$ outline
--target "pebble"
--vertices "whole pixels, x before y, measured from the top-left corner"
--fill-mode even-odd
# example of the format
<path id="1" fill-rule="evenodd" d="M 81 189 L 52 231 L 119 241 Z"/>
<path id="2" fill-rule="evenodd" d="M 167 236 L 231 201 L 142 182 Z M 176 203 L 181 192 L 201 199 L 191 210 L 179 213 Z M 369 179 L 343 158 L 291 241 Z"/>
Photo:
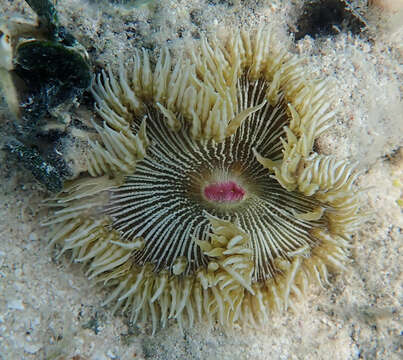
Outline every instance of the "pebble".
<path id="1" fill-rule="evenodd" d="M 36 241 L 38 240 L 38 236 L 35 232 L 31 232 L 29 235 L 28 239 L 31 241 Z"/>
<path id="2" fill-rule="evenodd" d="M 8 301 L 7 306 L 9 309 L 16 310 L 24 310 L 25 308 L 25 307 L 21 299 L 12 299 Z"/>
<path id="3" fill-rule="evenodd" d="M 34 354 L 40 350 L 41 349 L 41 345 L 39 344 L 25 344 L 24 346 L 24 350 L 25 352 L 30 354 Z"/>
<path id="4" fill-rule="evenodd" d="M 113 351 L 109 350 L 108 350 L 106 354 L 110 359 L 117 359 L 117 357 Z"/>
<path id="5" fill-rule="evenodd" d="M 387 11 L 392 12 L 397 12 L 403 10 L 403 0 L 373 0 L 369 2 L 370 5 L 375 6 Z"/>

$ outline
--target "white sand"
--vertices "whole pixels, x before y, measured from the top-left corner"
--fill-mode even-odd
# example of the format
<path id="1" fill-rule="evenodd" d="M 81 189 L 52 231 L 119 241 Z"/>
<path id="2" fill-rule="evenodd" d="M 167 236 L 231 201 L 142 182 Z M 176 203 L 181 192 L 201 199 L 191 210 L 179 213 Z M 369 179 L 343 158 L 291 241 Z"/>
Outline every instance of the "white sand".
<path id="1" fill-rule="evenodd" d="M 273 315 L 271 323 L 260 330 L 234 329 L 231 334 L 219 328 L 207 331 L 202 324 L 182 333 L 175 323 L 151 337 L 149 323 L 128 328 L 126 320 L 101 306 L 106 293 L 98 286 L 91 286 L 80 266 L 70 264 L 66 257 L 55 260 L 54 251 L 45 247 L 44 231 L 39 225 L 47 211 L 38 208 L 46 193 L 25 170 L 17 168 L 13 162 L 6 162 L 4 153 L 0 153 L 0 299 L 0 359 L 232 359 L 397 359 L 403 357 L 402 324 L 403 282 L 401 267 L 403 260 L 403 214 L 396 201 L 402 196 L 403 186 L 395 186 L 398 180 L 403 185 L 403 38 L 402 19 L 389 13 L 377 14 L 366 12 L 373 35 L 373 42 L 342 34 L 332 40 L 303 39 L 296 46 L 288 39 L 287 26 L 295 21 L 292 3 L 299 6 L 300 1 L 244 1 L 249 7 L 206 6 L 207 1 L 166 0 L 156 14 L 146 8 L 135 10 L 105 6 L 107 0 L 92 4 L 77 0 L 59 0 L 58 5 L 61 20 L 90 51 L 92 60 L 98 65 L 117 64 L 118 58 L 127 59 L 135 46 L 158 47 L 169 38 L 171 47 L 182 48 L 183 44 L 177 34 L 179 29 L 185 38 L 200 28 L 213 32 L 217 29 L 228 29 L 244 21 L 255 23 L 266 21 L 272 23 L 283 38 L 285 47 L 307 57 L 307 64 L 317 75 L 333 77 L 336 85 L 334 106 L 337 111 L 337 124 L 319 140 L 320 151 L 359 162 L 364 173 L 359 180 L 359 185 L 368 189 L 367 207 L 374 215 L 355 237 L 347 272 L 331 276 L 331 285 L 323 289 L 312 287 L 296 311 Z M 20 1 L 0 3 L 0 13 L 29 15 L 33 13 Z M 3 130 L 9 128 L 12 120 L 2 104 L 0 108 L 0 120 Z"/>

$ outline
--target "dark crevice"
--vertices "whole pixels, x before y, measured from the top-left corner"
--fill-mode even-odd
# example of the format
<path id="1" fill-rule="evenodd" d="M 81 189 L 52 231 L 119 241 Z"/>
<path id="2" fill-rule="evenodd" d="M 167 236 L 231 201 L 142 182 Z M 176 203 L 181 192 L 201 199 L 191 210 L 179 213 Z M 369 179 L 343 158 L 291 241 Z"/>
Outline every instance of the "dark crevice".
<path id="1" fill-rule="evenodd" d="M 362 18 L 354 11 L 349 4 L 342 0 L 307 0 L 304 4 L 300 15 L 295 25 L 296 29 L 295 34 L 295 40 L 299 40 L 308 35 L 314 38 L 337 35 L 341 32 L 350 32 L 356 35 L 361 34 L 366 25 Z"/>

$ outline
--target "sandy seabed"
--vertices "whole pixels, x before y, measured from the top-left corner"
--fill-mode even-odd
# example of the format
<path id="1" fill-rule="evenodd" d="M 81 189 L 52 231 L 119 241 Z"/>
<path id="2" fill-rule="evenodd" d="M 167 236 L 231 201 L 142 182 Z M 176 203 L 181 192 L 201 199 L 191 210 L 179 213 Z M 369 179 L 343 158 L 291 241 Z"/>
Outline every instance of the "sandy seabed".
<path id="1" fill-rule="evenodd" d="M 295 23 L 302 1 L 237 1 L 232 7 L 225 1 L 195 0 L 191 1 L 167 0 L 155 8 L 110 5 L 107 1 L 58 0 L 57 7 L 61 21 L 89 51 L 94 68 L 100 68 L 109 63 L 113 67 L 131 56 L 135 47 L 157 48 L 167 42 L 174 52 L 184 46 L 185 40 L 201 31 L 209 33 L 225 29 L 239 28 L 239 24 L 256 25 L 269 22 L 281 36 L 287 49 L 306 58 L 306 64 L 314 74 L 332 78 L 336 84 L 334 106 L 337 113 L 335 126 L 318 140 L 319 152 L 358 161 L 363 174 L 358 180 L 358 185 L 367 189 L 364 206 L 374 214 L 354 238 L 350 260 L 344 273 L 332 274 L 329 286 L 322 288 L 312 286 L 294 313 L 274 314 L 269 324 L 258 330 L 236 328 L 229 332 L 217 327 L 209 330 L 200 324 L 182 333 L 174 321 L 167 327 L 150 336 L 150 324 L 129 326 L 126 319 L 101 306 L 106 291 L 88 281 L 81 266 L 70 263 L 66 256 L 56 260 L 54 250 L 46 248 L 45 231 L 39 224 L 47 212 L 39 206 L 48 193 L 32 177 L 0 152 L 0 359 L 163 359 L 401 359 L 403 355 L 403 324 L 402 320 L 403 280 L 401 268 L 403 261 L 403 213 L 397 201 L 403 196 L 403 17 L 393 10 L 366 7 L 366 1 L 350 2 L 361 8 L 371 34 L 360 37 L 342 32 L 336 36 L 313 40 L 310 36 L 293 43 L 287 32 Z M 1 1 L 0 14 L 32 17 L 33 13 L 23 1 Z M 5 137 L 12 124 L 12 118 L 2 103 L 0 110 L 0 122 Z"/>

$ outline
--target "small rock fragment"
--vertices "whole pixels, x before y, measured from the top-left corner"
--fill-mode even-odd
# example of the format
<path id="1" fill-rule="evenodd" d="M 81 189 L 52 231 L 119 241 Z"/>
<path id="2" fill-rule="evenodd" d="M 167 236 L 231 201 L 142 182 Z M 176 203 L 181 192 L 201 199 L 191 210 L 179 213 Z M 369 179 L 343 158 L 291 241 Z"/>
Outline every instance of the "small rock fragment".
<path id="1" fill-rule="evenodd" d="M 12 299 L 8 301 L 7 304 L 8 309 L 15 310 L 24 310 L 25 308 L 25 307 L 21 299 Z"/>

